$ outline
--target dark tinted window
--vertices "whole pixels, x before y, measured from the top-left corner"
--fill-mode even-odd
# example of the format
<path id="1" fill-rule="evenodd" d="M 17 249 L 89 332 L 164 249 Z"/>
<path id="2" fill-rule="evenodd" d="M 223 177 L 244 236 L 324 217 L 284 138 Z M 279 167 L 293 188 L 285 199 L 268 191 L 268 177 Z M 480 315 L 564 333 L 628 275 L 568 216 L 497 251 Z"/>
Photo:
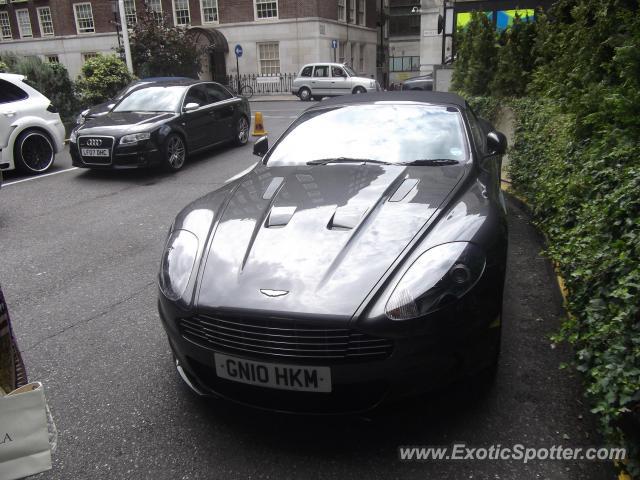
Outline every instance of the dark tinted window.
<path id="1" fill-rule="evenodd" d="M 211 83 L 212 84 L 206 84 L 206 89 L 209 99 L 209 103 L 212 103 L 225 100 L 232 98 L 232 94 L 228 92 L 225 88 L 220 85 Z"/>
<path id="2" fill-rule="evenodd" d="M 481 152 L 485 151 L 485 135 L 481 125 L 474 113 L 470 108 L 468 118 L 469 124 L 474 141 L 478 150 Z"/>
<path id="3" fill-rule="evenodd" d="M 0 103 L 8 103 L 26 99 L 28 97 L 27 93 L 18 87 L 11 83 L 0 79 Z"/>
<path id="4" fill-rule="evenodd" d="M 329 68 L 326 64 L 322 66 L 316 66 L 315 69 L 314 73 L 314 77 L 329 77 Z"/>
<path id="5" fill-rule="evenodd" d="M 312 67 L 310 66 L 306 66 L 302 71 L 300 76 L 303 77 L 311 77 L 312 75 Z"/>
<path id="6" fill-rule="evenodd" d="M 190 103 L 196 103 L 201 106 L 205 105 L 208 103 L 205 89 L 203 85 L 197 85 L 190 88 L 185 98 L 184 103 L 185 106 Z"/>

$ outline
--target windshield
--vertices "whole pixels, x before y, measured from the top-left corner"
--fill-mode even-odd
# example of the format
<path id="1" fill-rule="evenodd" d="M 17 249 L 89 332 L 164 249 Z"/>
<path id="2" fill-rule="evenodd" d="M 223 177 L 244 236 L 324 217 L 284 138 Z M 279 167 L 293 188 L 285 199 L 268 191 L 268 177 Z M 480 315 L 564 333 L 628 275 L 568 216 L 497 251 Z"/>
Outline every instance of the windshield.
<path id="1" fill-rule="evenodd" d="M 357 73 L 349 66 L 348 65 L 344 65 L 344 69 L 348 74 L 350 76 L 357 76 Z"/>
<path id="2" fill-rule="evenodd" d="M 133 111 L 140 112 L 174 112 L 178 110 L 182 97 L 186 87 L 182 86 L 155 86 L 135 90 L 121 100 L 112 111 L 119 112 Z"/>
<path id="3" fill-rule="evenodd" d="M 331 158 L 338 162 L 365 160 L 397 164 L 405 163 L 426 164 L 431 160 L 435 164 L 454 164 L 468 159 L 467 146 L 460 112 L 454 108 L 438 106 L 410 104 L 369 104 L 338 107 L 334 109 L 309 112 L 296 121 L 292 129 L 275 147 L 266 161 L 270 166 L 291 165 L 303 165 L 309 162 L 318 163 Z"/>

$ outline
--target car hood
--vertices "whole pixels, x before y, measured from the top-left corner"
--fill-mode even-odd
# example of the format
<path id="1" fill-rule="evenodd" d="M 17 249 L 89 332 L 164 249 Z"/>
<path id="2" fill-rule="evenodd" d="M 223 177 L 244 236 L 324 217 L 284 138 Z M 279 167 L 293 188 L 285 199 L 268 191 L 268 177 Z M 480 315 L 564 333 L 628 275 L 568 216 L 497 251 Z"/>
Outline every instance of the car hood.
<path id="1" fill-rule="evenodd" d="M 78 134 L 116 133 L 121 134 L 129 132 L 127 131 L 135 132 L 154 128 L 158 124 L 175 117 L 176 113 L 150 112 L 111 112 L 107 114 L 88 119 L 78 130 Z"/>
<path id="2" fill-rule="evenodd" d="M 337 319 L 351 317 L 367 295 L 435 212 L 465 173 L 465 165 L 416 167 L 377 165 L 331 164 L 305 167 L 258 167 L 240 179 L 229 194 L 213 228 L 196 295 L 197 308 L 202 310 L 243 309 L 262 312 L 327 316 Z"/>
<path id="3" fill-rule="evenodd" d="M 89 119 L 107 114 L 115 104 L 114 100 L 113 101 L 105 102 L 94 106 L 89 108 L 85 116 L 86 119 Z"/>

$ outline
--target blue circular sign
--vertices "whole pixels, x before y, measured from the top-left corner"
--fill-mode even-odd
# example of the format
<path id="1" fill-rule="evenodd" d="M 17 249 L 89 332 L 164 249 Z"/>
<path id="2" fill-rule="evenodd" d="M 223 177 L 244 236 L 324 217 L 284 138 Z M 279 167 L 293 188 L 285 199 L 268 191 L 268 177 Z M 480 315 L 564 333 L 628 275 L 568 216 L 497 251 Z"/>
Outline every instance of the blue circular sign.
<path id="1" fill-rule="evenodd" d="M 241 57 L 243 54 L 243 50 L 241 46 L 239 44 L 235 46 L 235 53 L 236 57 Z"/>

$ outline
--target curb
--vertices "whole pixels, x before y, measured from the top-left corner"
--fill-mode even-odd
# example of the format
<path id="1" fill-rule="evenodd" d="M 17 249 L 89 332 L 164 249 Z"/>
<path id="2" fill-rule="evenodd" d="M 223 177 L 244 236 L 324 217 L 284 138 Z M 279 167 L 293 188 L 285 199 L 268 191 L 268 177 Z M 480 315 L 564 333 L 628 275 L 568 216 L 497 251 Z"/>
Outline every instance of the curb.
<path id="1" fill-rule="evenodd" d="M 249 99 L 249 102 L 263 102 L 284 101 L 300 101 L 299 98 L 293 95 L 272 95 L 270 96 L 255 96 Z"/>

